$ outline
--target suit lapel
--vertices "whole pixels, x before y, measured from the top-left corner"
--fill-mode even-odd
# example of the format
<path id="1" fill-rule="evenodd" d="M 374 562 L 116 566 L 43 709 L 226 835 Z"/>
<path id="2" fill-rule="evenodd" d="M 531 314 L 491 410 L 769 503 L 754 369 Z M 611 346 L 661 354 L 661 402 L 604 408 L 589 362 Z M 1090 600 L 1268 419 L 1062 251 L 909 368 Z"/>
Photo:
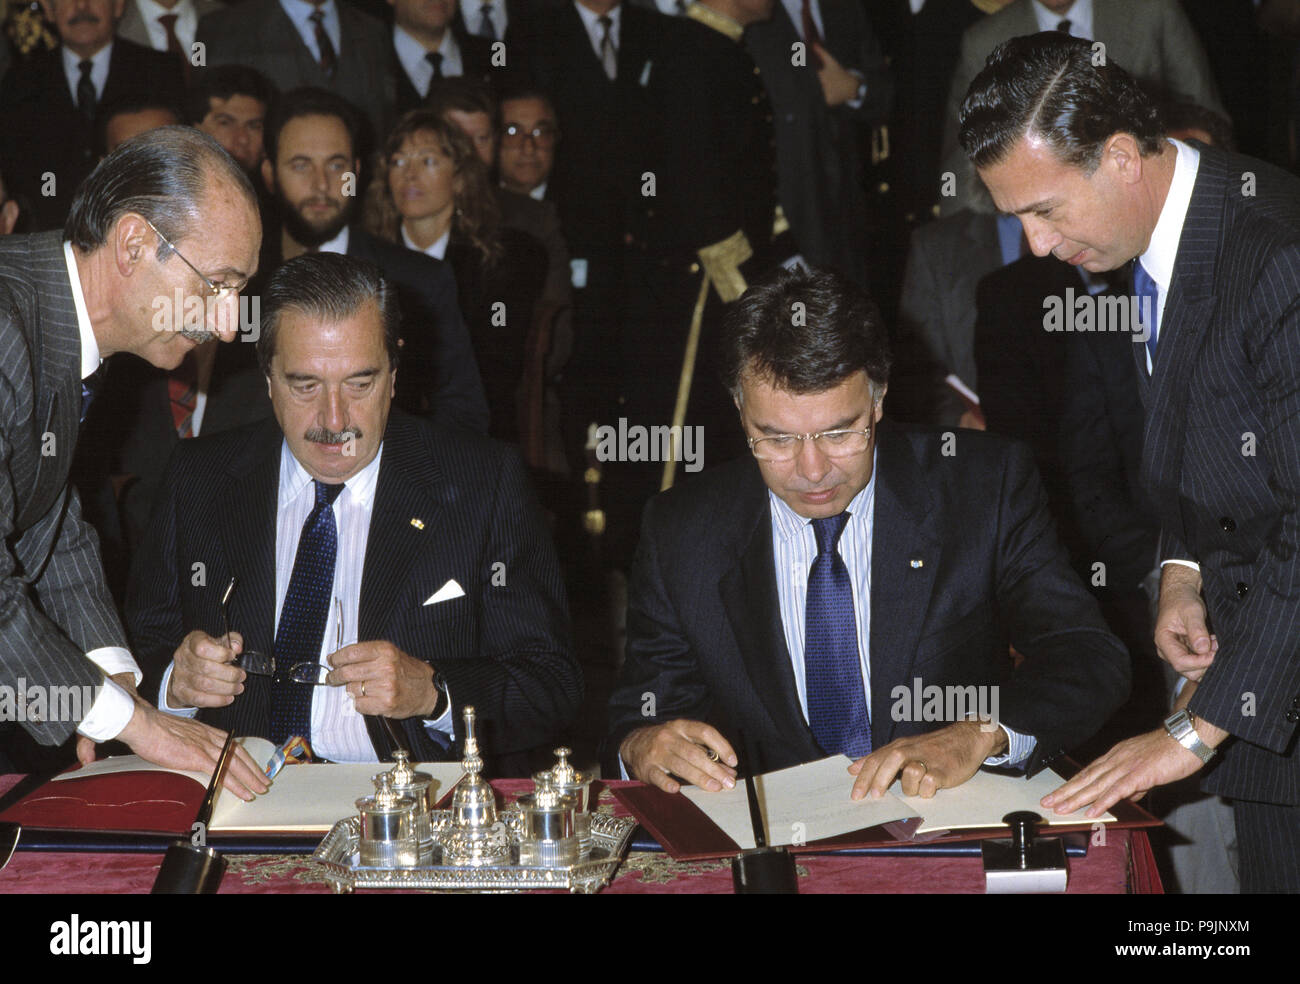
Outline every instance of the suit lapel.
<path id="1" fill-rule="evenodd" d="M 1169 292 L 1158 338 L 1153 370 L 1145 389 L 1148 410 L 1144 432 L 1143 483 L 1164 493 L 1159 498 L 1167 502 L 1176 497 L 1181 477 L 1184 444 L 1186 395 L 1191 366 L 1205 339 L 1215 302 L 1213 288 L 1228 175 L 1222 161 L 1202 148 L 1197 178 L 1182 229 Z M 1183 539 L 1178 511 L 1164 510 L 1164 523 L 1176 523 L 1178 536 Z M 1145 376 L 1145 359 L 1141 360 L 1139 376 Z"/>
<path id="2" fill-rule="evenodd" d="M 243 627 L 247 648 L 269 652 L 273 646 L 276 590 L 275 567 L 279 470 L 282 437 L 277 422 L 270 420 L 256 432 L 243 453 L 231 459 L 229 479 L 230 494 L 222 498 L 221 537 L 231 572 L 240 581 L 232 603 L 232 623 Z"/>
<path id="3" fill-rule="evenodd" d="M 873 746 L 879 748 L 892 739 L 897 725 L 888 712 L 892 688 L 908 679 L 942 554 L 942 543 L 932 534 L 932 505 L 930 492 L 906 437 L 884 424 L 879 429 L 871 556 L 870 641 L 871 711 Z"/>
<path id="4" fill-rule="evenodd" d="M 394 605 L 402 596 L 407 572 L 419 552 L 429 547 L 430 539 L 439 536 L 442 510 L 437 492 L 446 481 L 437 464 L 419 439 L 415 423 L 395 410 L 390 417 L 385 436 L 364 564 L 359 606 L 359 641 L 384 638 Z M 423 529 L 412 525 L 412 518 L 423 522 Z"/>
<path id="5" fill-rule="evenodd" d="M 806 735 L 810 744 L 813 740 L 798 700 L 797 689 L 780 614 L 767 489 L 755 468 L 746 490 L 741 521 L 737 527 L 743 537 L 748 534 L 744 550 L 736 564 L 719 581 L 720 597 L 744 664 L 756 692 L 760 695 L 780 734 L 789 735 Z"/>

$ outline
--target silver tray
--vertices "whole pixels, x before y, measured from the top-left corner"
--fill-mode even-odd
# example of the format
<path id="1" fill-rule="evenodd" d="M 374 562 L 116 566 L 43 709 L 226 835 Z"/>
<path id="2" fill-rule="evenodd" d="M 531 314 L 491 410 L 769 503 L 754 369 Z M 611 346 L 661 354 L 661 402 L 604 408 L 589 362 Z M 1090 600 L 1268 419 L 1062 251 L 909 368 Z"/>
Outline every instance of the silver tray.
<path id="1" fill-rule="evenodd" d="M 443 865 L 439 833 L 451 827 L 451 811 L 432 812 L 435 843 L 431 865 L 403 868 L 380 868 L 359 865 L 360 817 L 353 816 L 337 822 L 311 857 L 322 867 L 325 879 L 336 893 L 348 893 L 358 888 L 507 892 L 537 889 L 567 889 L 572 893 L 593 894 L 609 883 L 626 853 L 637 822 L 633 817 L 617 817 L 596 813 L 591 814 L 592 847 L 589 857 L 565 868 L 548 868 L 518 865 L 522 816 L 517 810 L 501 810 L 497 818 L 505 823 L 510 837 L 512 864 L 476 867 Z"/>

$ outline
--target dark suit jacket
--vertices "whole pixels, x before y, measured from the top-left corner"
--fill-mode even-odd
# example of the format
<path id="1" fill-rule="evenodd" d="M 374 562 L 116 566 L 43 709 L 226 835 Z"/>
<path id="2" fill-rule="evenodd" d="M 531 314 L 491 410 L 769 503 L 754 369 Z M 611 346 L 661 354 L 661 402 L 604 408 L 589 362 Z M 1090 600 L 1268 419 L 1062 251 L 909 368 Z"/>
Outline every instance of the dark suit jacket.
<path id="1" fill-rule="evenodd" d="M 337 64 L 332 76 L 326 75 L 277 0 L 245 0 L 202 17 L 195 38 L 206 45 L 207 66 L 242 63 L 263 72 L 283 93 L 305 85 L 329 89 L 351 101 L 365 116 L 374 132 L 365 135 L 357 154 L 364 159 L 388 130 L 394 94 L 389 58 L 391 39 L 384 24 L 349 5 L 345 0 L 337 0 L 341 39 Z"/>
<path id="2" fill-rule="evenodd" d="M 867 206 L 860 152 L 864 126 L 883 121 L 892 101 L 893 84 L 882 52 L 859 3 L 820 3 L 825 47 L 844 68 L 861 73 L 868 89 L 860 108 L 828 107 L 810 53 L 804 66 L 792 65 L 792 46 L 801 40 L 783 5 L 776 3 L 771 17 L 746 29 L 745 45 L 759 68 L 772 106 L 776 144 L 780 200 L 801 254 L 812 264 L 836 269 L 865 286 L 867 271 Z"/>
<path id="3" fill-rule="evenodd" d="M 489 83 L 493 76 L 491 43 L 482 38 L 461 34 L 453 29 L 453 34 L 461 52 L 463 77 Z M 424 104 L 424 95 L 416 89 L 397 56 L 390 31 L 388 36 L 391 67 L 395 88 L 395 104 L 394 119 L 413 109 L 418 108 Z"/>
<path id="4" fill-rule="evenodd" d="M 103 148 L 98 147 L 95 126 L 78 112 L 63 69 L 61 47 L 16 60 L 0 85 L 0 163 L 10 195 L 22 194 L 31 211 L 30 229 L 38 231 L 63 227 L 76 189 L 94 167 Z M 179 93 L 184 89 L 180 58 L 119 39 L 113 43 L 108 76 L 98 104 Z M 41 194 L 46 172 L 55 175 L 54 195 Z"/>
<path id="5" fill-rule="evenodd" d="M 489 423 L 488 406 L 469 333 L 458 297 L 456 280 L 451 265 L 376 237 L 355 225 L 349 231 L 347 255 L 374 263 L 396 286 L 403 317 L 402 334 L 404 342 L 399 367 L 397 388 L 399 405 L 413 412 L 427 412 L 438 423 L 450 424 L 485 433 Z"/>
<path id="6" fill-rule="evenodd" d="M 1000 721 L 1039 741 L 1028 765 L 1031 772 L 1095 732 L 1128 693 L 1129 670 L 1126 650 L 1104 627 L 1095 603 L 1072 573 L 1056 538 L 1027 448 L 990 435 L 962 432 L 954 455 L 943 455 L 940 433 L 884 425 L 879 428 L 871 568 L 870 679 L 873 746 L 935 728 L 928 722 L 894 720 L 892 690 L 921 679 L 924 685 L 999 686 Z M 823 757 L 802 714 L 780 618 L 767 488 L 752 458 L 715 468 L 649 502 L 629 587 L 626 661 L 611 699 L 610 753 L 634 728 L 682 717 L 707 721 L 733 741 L 739 728 L 756 744 L 763 769 L 775 769 Z M 1008 641 L 1025 659 L 1013 673 L 1008 655 Z M 655 695 L 654 715 L 642 716 L 646 693 Z"/>
<path id="7" fill-rule="evenodd" d="M 0 421 L 0 439 L 4 446 L 4 474 L 0 484 L 0 533 L 6 545 L 0 551 L 0 682 L 14 688 L 23 677 L 29 686 L 94 687 L 103 681 L 102 673 L 84 656 L 89 650 L 127 644 L 104 581 L 95 533 L 81 518 L 79 500 L 68 484 L 81 407 L 79 330 L 59 233 L 0 237 Z M 73 734 L 78 721 L 26 722 L 23 727 L 42 744 L 59 744 Z"/>
<path id="8" fill-rule="evenodd" d="M 1154 498 L 1162 528 L 1162 558 L 1196 559 L 1201 566 L 1203 593 L 1220 649 L 1189 705 L 1192 712 L 1236 736 L 1203 786 L 1225 797 L 1300 805 L 1300 763 L 1295 736 L 1300 717 L 1300 621 L 1300 436 L 1300 387 L 1296 357 L 1300 328 L 1300 185 L 1295 178 L 1255 159 L 1201 147 L 1199 172 L 1182 231 L 1152 376 L 1147 379 L 1141 346 L 1134 346 L 1147 411 L 1142 478 Z M 1245 173 L 1255 176 L 1254 195 L 1242 194 Z"/>
<path id="9" fill-rule="evenodd" d="M 556 740 L 575 712 L 582 693 L 581 673 L 573 655 L 564 589 L 555 555 L 520 462 L 512 452 L 475 434 L 435 427 L 394 409 L 386 430 L 361 585 L 358 641 L 386 640 L 440 670 L 447 682 L 455 718 L 468 703 L 476 708 L 486 749 L 494 756 L 507 756 Z M 164 496 L 133 566 L 126 621 L 143 667 L 155 688 L 177 645 L 191 629 L 221 634 L 220 594 L 232 574 L 240 579 L 230 621 L 251 649 L 271 653 L 274 639 L 276 511 L 282 434 L 274 421 L 179 444 L 169 465 Z M 215 725 L 242 734 L 268 735 L 270 689 L 265 678 L 249 677 L 245 691 L 232 705 L 201 715 Z M 457 751 L 444 752 L 427 735 L 419 718 L 397 722 L 416 758 L 457 758 L 464 734 L 458 725 Z M 452 578 L 466 591 L 464 597 L 426 606 L 422 603 Z M 377 718 L 366 721 L 378 755 L 386 758 L 390 745 Z M 206 564 L 206 586 L 194 586 L 190 566 L 200 556 Z M 423 520 L 423 530 L 412 525 L 412 516 Z"/>

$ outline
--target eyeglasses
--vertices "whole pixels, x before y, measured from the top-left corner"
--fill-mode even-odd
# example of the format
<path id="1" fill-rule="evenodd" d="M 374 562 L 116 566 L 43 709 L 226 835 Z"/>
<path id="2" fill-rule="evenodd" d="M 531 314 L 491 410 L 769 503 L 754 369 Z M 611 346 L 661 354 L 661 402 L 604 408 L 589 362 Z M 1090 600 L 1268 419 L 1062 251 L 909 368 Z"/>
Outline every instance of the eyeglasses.
<path id="1" fill-rule="evenodd" d="M 158 230 L 146 216 L 145 221 L 163 243 L 175 253 L 177 257 L 197 275 L 203 283 L 210 295 L 224 301 L 242 291 L 247 285 L 247 279 L 236 285 L 221 284 L 215 283 L 198 270 L 180 251 L 171 241 Z"/>
<path id="2" fill-rule="evenodd" d="M 871 427 L 860 429 L 844 429 L 806 434 L 787 434 L 747 439 L 750 450 L 761 461 L 788 462 L 794 460 L 801 454 L 804 440 L 812 440 L 818 451 L 833 459 L 852 457 L 865 451 L 868 447 Z"/>
<path id="3" fill-rule="evenodd" d="M 550 123 L 541 123 L 528 130 L 517 124 L 509 124 L 504 127 L 502 133 L 503 143 L 522 144 L 530 138 L 539 146 L 548 147 L 554 144 L 558 136 L 558 129 Z"/>
<path id="4" fill-rule="evenodd" d="M 331 668 L 317 661 L 302 661 L 289 666 L 287 677 L 293 682 L 317 686 L 328 686 L 327 677 Z M 252 675 L 271 677 L 276 675 L 276 662 L 274 657 L 253 651 L 247 651 L 240 654 L 232 664 Z M 230 647 L 229 601 L 236 585 L 236 578 L 232 577 L 221 602 L 226 646 Z M 344 630 L 341 599 L 335 597 L 334 602 L 336 617 L 336 650 L 343 647 Z"/>

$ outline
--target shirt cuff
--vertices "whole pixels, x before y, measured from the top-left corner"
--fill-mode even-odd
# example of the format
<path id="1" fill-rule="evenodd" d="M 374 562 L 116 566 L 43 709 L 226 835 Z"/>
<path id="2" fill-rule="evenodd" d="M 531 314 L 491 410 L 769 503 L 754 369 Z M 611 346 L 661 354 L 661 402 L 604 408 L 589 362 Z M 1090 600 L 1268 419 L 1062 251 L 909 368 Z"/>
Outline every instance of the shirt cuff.
<path id="1" fill-rule="evenodd" d="M 424 719 L 422 723 L 428 732 L 437 731 L 449 736 L 452 742 L 456 740 L 452 710 L 452 704 L 449 692 L 447 692 L 447 707 L 442 714 L 435 720 Z"/>
<path id="2" fill-rule="evenodd" d="M 1023 735 L 1003 724 L 998 725 L 1008 738 L 1008 750 L 1004 754 L 987 758 L 983 764 L 988 766 L 999 767 L 1015 767 L 1023 765 L 1033 753 L 1036 747 L 1037 739 L 1031 736 Z"/>
<path id="3" fill-rule="evenodd" d="M 78 733 L 96 742 L 103 742 L 117 737 L 127 726 L 135 711 L 135 702 L 129 693 L 112 679 L 106 677 L 90 709 L 77 729 Z"/>
<path id="4" fill-rule="evenodd" d="M 115 647 L 103 647 L 89 651 L 86 655 L 93 662 L 108 676 L 112 676 L 126 672 L 131 672 L 134 677 L 134 683 L 138 687 L 143 678 L 143 674 L 135 660 L 126 648 Z"/>
<path id="5" fill-rule="evenodd" d="M 864 102 L 868 91 L 859 86 L 859 91 L 863 94 L 860 96 L 856 96 L 845 103 L 846 106 L 853 110 L 859 110 Z M 861 72 L 851 69 L 850 73 L 856 77 L 860 82 L 865 82 L 865 78 Z"/>
<path id="6" fill-rule="evenodd" d="M 185 707 L 177 708 L 170 705 L 167 700 L 169 681 L 175 665 L 173 660 L 166 668 L 160 687 L 157 705 L 159 710 L 178 717 L 195 718 L 198 712 L 197 707 Z"/>
<path id="7" fill-rule="evenodd" d="M 1200 569 L 1199 564 L 1192 561 L 1180 559 L 1167 559 L 1160 562 L 1161 568 L 1170 564 L 1174 564 L 1191 568 L 1199 573 Z"/>

